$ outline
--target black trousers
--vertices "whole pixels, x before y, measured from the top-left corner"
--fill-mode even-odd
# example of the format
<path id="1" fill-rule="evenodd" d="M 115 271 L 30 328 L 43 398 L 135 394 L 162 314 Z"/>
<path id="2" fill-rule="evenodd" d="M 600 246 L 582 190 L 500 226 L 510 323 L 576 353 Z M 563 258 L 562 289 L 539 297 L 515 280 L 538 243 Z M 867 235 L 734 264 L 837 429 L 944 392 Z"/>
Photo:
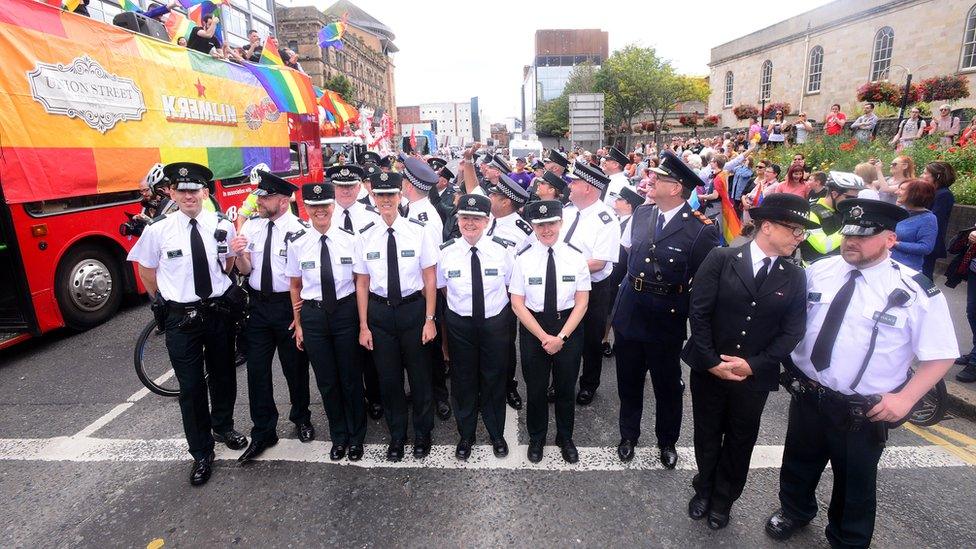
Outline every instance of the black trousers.
<path id="1" fill-rule="evenodd" d="M 867 421 L 859 431 L 842 431 L 832 426 L 827 414 L 821 412 L 815 399 L 793 397 L 790 404 L 788 427 L 780 476 L 780 499 L 785 515 L 791 519 L 807 522 L 815 517 L 818 509 L 815 491 L 827 463 L 831 464 L 834 480 L 828 512 L 827 539 L 835 547 L 869 547 L 873 534 L 876 511 L 877 470 L 886 437 L 886 427 Z"/>
<path id="2" fill-rule="evenodd" d="M 436 402 L 449 402 L 450 396 L 447 384 L 447 371 L 443 351 L 443 334 L 439 323 L 435 323 L 437 330 L 437 337 L 426 346 L 431 356 L 431 373 L 433 397 Z M 438 292 L 435 310 L 437 318 L 444 318 L 444 313 L 447 309 L 446 304 L 446 299 L 443 293 Z"/>
<path id="3" fill-rule="evenodd" d="M 546 393 L 548 388 L 551 374 L 555 388 L 556 400 L 554 405 L 557 431 L 556 443 L 573 437 L 575 414 L 575 388 L 580 366 L 585 331 L 581 323 L 564 344 L 562 349 L 554 355 L 549 355 L 536 337 L 522 325 L 519 331 L 519 344 L 522 363 L 522 371 L 526 386 L 527 399 L 526 410 L 526 423 L 530 441 L 546 441 L 549 418 L 549 407 Z M 548 318 L 536 313 L 536 318 L 544 330 L 550 334 L 557 334 L 562 327 L 570 311 L 563 312 L 560 319 Z"/>
<path id="4" fill-rule="evenodd" d="M 331 315 L 319 307 L 306 303 L 301 310 L 301 317 L 305 349 L 308 354 L 329 423 L 330 439 L 335 444 L 363 444 L 366 431 L 366 417 L 360 347 L 358 342 L 359 324 L 356 302 L 353 294 L 339 301 L 335 311 Z"/>
<path id="5" fill-rule="evenodd" d="M 507 306 L 496 316 L 486 319 L 480 326 L 475 324 L 470 317 L 463 317 L 449 310 L 445 314 L 448 347 L 452 358 L 452 394 L 459 435 L 463 439 L 474 441 L 479 409 L 490 439 L 496 440 L 504 436 L 506 405 L 505 396 L 507 369 L 504 359 L 512 342 L 507 337 L 512 314 Z"/>
<path id="6" fill-rule="evenodd" d="M 183 315 L 170 313 L 165 323 L 165 339 L 169 357 L 180 387 L 179 403 L 184 430 L 190 453 L 194 459 L 203 459 L 213 451 L 214 443 L 211 431 L 226 432 L 234 427 L 233 415 L 237 392 L 233 340 L 233 325 L 222 315 L 212 313 L 184 327 L 177 327 L 184 319 Z"/>
<path id="7" fill-rule="evenodd" d="M 359 345 L 357 350 L 362 364 L 363 381 L 366 400 L 372 403 L 381 403 L 381 398 L 378 375 L 372 352 Z"/>
<path id="8" fill-rule="evenodd" d="M 514 391 L 518 388 L 518 383 L 516 379 L 517 359 L 517 353 L 516 342 L 518 338 L 518 321 L 514 314 L 510 314 L 508 323 L 505 329 L 507 330 L 509 343 L 504 358 L 506 365 L 506 391 Z"/>
<path id="9" fill-rule="evenodd" d="M 408 378 L 412 394 L 413 426 L 416 439 L 426 440 L 430 435 L 433 425 L 431 366 L 431 352 L 421 343 L 422 331 L 425 320 L 425 299 L 420 299 L 394 307 L 369 299 L 367 311 L 367 324 L 372 334 L 374 347 L 373 356 L 377 370 L 383 406 L 392 442 L 404 442 L 407 437 L 407 407 L 404 389 L 404 368 Z"/>
<path id="10" fill-rule="evenodd" d="M 624 338 L 619 332 L 615 332 L 615 357 L 618 391 L 620 403 L 619 425 L 621 437 L 637 441 L 640 435 L 640 426 L 643 408 L 645 380 L 649 371 L 654 392 L 656 409 L 655 428 L 658 446 L 674 445 L 679 438 L 682 415 L 682 401 L 684 386 L 681 377 L 680 354 L 683 341 L 668 341 L 646 342 Z"/>
<path id="11" fill-rule="evenodd" d="M 735 382 L 720 379 L 710 373 L 692 370 L 690 376 L 690 385 L 694 416 L 694 446 L 698 472 L 691 483 L 697 495 L 711 499 L 711 509 L 723 513 L 728 513 L 733 503 L 739 498 L 746 483 L 752 453 L 758 437 L 761 417 L 768 395 L 768 391 L 756 391 L 747 387 L 744 382 Z"/>
<path id="12" fill-rule="evenodd" d="M 587 389 L 595 392 L 600 385 L 603 358 L 602 351 L 602 342 L 610 309 L 612 304 L 614 286 L 609 278 L 592 284 L 588 306 L 582 322 L 584 329 L 584 340 L 582 354 L 582 370 L 579 383 L 580 389 Z"/>
<path id="13" fill-rule="evenodd" d="M 247 362 L 247 372 L 249 405 L 252 424 L 251 436 L 255 440 L 269 440 L 275 437 L 279 414 L 274 400 L 272 366 L 274 356 L 277 352 L 288 388 L 291 405 L 289 419 L 296 424 L 310 422 L 309 366 L 306 354 L 297 348 L 292 332 L 289 327 L 293 320 L 293 308 L 288 294 L 279 294 L 269 299 L 260 299 L 252 292 L 245 334 L 248 341 Z"/>

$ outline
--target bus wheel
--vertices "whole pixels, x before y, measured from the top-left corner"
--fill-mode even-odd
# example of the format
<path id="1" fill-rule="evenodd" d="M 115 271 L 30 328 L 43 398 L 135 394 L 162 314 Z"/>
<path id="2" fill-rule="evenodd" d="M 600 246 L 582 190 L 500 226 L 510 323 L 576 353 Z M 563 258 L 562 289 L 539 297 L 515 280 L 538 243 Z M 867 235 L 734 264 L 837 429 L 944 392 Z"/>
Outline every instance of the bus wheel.
<path id="1" fill-rule="evenodd" d="M 77 330 L 87 330 L 107 320 L 117 311 L 121 301 L 123 286 L 121 272 L 117 259 L 103 247 L 87 244 L 76 247 L 68 252 L 62 260 L 59 266 L 56 279 L 56 294 L 61 313 L 67 327 Z"/>

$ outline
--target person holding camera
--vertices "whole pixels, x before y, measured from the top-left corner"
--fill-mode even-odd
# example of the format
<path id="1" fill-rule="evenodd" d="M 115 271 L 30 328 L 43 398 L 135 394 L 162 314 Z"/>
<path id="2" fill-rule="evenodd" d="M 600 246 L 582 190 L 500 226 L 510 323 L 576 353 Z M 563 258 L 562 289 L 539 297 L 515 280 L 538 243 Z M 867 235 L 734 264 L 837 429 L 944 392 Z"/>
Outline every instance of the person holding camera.
<path id="1" fill-rule="evenodd" d="M 238 302 L 229 272 L 233 266 L 235 253 L 227 244 L 236 234 L 233 224 L 221 215 L 206 210 L 202 203 L 208 198 L 205 189 L 214 176 L 206 166 L 185 162 L 168 164 L 163 172 L 173 185 L 172 197 L 180 207 L 177 212 L 156 219 L 149 224 L 126 258 L 137 263 L 139 276 L 149 295 L 156 295 L 152 307 L 159 323 L 164 328 L 167 350 L 180 387 L 179 402 L 186 439 L 193 459 L 190 481 L 192 485 L 202 485 L 208 481 L 212 473 L 215 440 L 235 450 L 244 449 L 248 440 L 234 429 L 233 412 L 237 393 L 234 360 L 234 338 L 232 310 Z"/>

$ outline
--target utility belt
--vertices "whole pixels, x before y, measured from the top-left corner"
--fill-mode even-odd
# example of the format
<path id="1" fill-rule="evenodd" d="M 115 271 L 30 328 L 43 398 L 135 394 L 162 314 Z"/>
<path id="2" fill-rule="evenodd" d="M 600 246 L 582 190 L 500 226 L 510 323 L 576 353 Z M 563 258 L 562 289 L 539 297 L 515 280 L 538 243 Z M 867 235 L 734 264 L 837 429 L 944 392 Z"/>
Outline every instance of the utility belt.
<path id="1" fill-rule="evenodd" d="M 563 320 L 568 318 L 571 313 L 573 309 L 569 308 L 564 310 L 557 311 L 553 313 L 540 312 L 530 311 L 534 317 L 538 320 L 542 321 L 546 321 Z"/>
<path id="2" fill-rule="evenodd" d="M 189 303 L 184 303 L 163 300 L 160 296 L 150 306 L 160 330 L 165 327 L 167 322 L 170 317 L 178 319 L 176 329 L 190 329 L 195 328 L 202 324 L 205 318 L 212 315 L 232 316 L 234 312 L 234 304 L 225 295 Z"/>
<path id="3" fill-rule="evenodd" d="M 666 296 L 683 294 L 688 289 L 682 284 L 673 284 L 653 281 L 638 277 L 634 277 L 628 273 L 627 278 L 632 289 L 639 293 L 653 293 L 651 294 Z"/>
<path id="4" fill-rule="evenodd" d="M 399 304 L 395 305 L 387 298 L 371 292 L 369 294 L 369 300 L 380 303 L 390 307 L 398 307 L 424 298 L 422 292 L 418 291 L 402 297 Z"/>
<path id="5" fill-rule="evenodd" d="M 302 305 L 303 307 L 308 306 L 313 308 L 322 309 L 325 307 L 324 301 L 320 300 L 311 299 L 309 300 L 303 300 Z M 352 293 L 337 300 L 335 305 L 337 307 L 341 306 L 355 298 L 356 293 Z"/>
<path id="6" fill-rule="evenodd" d="M 252 304 L 255 302 L 268 303 L 275 303 L 286 302 L 290 303 L 290 291 L 278 292 L 272 292 L 268 293 L 256 290 L 248 286 L 247 291 Z"/>
<path id="7" fill-rule="evenodd" d="M 887 439 L 887 429 L 900 425 L 900 423 L 892 424 L 885 422 L 873 422 L 867 417 L 867 413 L 882 400 L 880 395 L 843 394 L 810 379 L 801 372 L 787 359 L 784 370 L 780 375 L 780 384 L 796 399 L 814 404 L 826 418 L 832 427 L 840 431 L 851 432 L 862 431 L 873 433 L 881 444 Z"/>

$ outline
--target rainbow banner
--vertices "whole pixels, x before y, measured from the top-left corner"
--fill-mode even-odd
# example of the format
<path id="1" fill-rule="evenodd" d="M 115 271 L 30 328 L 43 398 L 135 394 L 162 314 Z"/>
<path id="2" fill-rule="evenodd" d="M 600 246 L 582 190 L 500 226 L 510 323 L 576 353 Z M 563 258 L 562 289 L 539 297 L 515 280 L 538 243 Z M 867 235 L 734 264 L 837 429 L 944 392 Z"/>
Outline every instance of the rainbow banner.
<path id="1" fill-rule="evenodd" d="M 243 175 L 243 168 L 263 161 L 276 171 L 289 170 L 289 124 L 252 73 L 237 65 L 29 0 L 4 0 L 0 15 L 0 48 L 4 61 L 0 66 L 0 176 L 6 201 L 14 204 L 82 195 L 136 190 L 138 182 L 152 164 L 189 161 L 207 165 L 219 180 Z"/>
<path id="2" fill-rule="evenodd" d="M 733 240 L 741 234 L 741 223 L 739 219 L 729 195 L 726 178 L 724 172 L 717 175 L 713 180 L 714 188 L 718 193 L 721 201 L 722 225 L 723 236 L 726 244 L 730 244 Z"/>
<path id="3" fill-rule="evenodd" d="M 262 49 L 262 53 L 260 59 L 260 64 L 268 65 L 283 66 L 285 65 L 280 55 L 278 44 L 274 37 L 269 36 L 266 41 Z"/>
<path id="4" fill-rule="evenodd" d="M 333 48 L 338 50 L 343 48 L 342 40 L 348 24 L 348 13 L 344 13 L 339 21 L 335 21 L 324 26 L 320 30 L 318 34 L 318 40 L 320 47 L 324 49 Z"/>
<path id="5" fill-rule="evenodd" d="M 195 26 L 192 21 L 178 12 L 172 11 L 167 15 L 164 25 L 170 37 L 170 42 L 177 43 L 179 38 L 189 39 L 190 33 Z"/>
<path id="6" fill-rule="evenodd" d="M 244 62 L 243 67 L 251 73 L 264 87 L 267 93 L 280 111 L 299 114 L 317 114 L 317 108 L 310 78 L 306 75 L 300 72 L 284 66 L 261 65 L 248 62 Z"/>
<path id="7" fill-rule="evenodd" d="M 192 25 L 203 27 L 203 18 L 207 15 L 211 14 L 218 18 L 218 21 L 214 37 L 215 36 L 220 44 L 224 44 L 223 37 L 224 37 L 222 24 L 222 14 L 220 6 L 208 0 L 204 0 L 187 8 L 189 18 L 192 22 L 190 32 L 192 32 Z"/>

